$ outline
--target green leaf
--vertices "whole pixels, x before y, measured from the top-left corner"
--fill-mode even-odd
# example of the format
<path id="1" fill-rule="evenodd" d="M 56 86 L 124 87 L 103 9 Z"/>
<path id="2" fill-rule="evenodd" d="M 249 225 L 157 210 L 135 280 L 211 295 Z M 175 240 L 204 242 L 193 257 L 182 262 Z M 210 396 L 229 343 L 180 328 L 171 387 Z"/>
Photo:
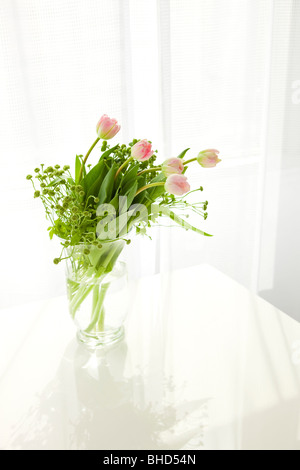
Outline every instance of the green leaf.
<path id="1" fill-rule="evenodd" d="M 46 187 L 50 187 L 55 186 L 61 182 L 64 178 L 60 177 L 59 177 L 57 178 L 56 178 L 49 183 Z"/>
<path id="2" fill-rule="evenodd" d="M 54 234 L 60 238 L 65 239 L 69 238 L 68 237 L 68 228 L 66 224 L 60 219 L 56 219 L 54 222 L 54 226 L 48 228 L 50 237 L 52 240 L 53 234 Z"/>
<path id="3" fill-rule="evenodd" d="M 82 180 L 81 183 L 82 187 L 83 185 L 84 190 L 87 195 L 93 194 L 93 190 L 94 192 L 96 188 L 99 184 L 98 191 L 93 195 L 97 195 L 101 183 L 100 179 L 105 175 L 103 173 L 105 170 L 104 162 L 100 161 L 102 162 L 97 163 L 86 175 Z"/>
<path id="4" fill-rule="evenodd" d="M 128 181 L 128 182 L 125 186 L 121 188 L 120 193 L 120 194 L 125 195 L 127 195 L 130 190 L 131 190 L 134 184 L 135 186 L 136 184 L 137 188 L 143 186 L 144 178 L 136 177 L 138 178 L 133 178 L 132 180 Z M 143 181 L 140 181 L 141 180 Z"/>
<path id="5" fill-rule="evenodd" d="M 184 158 L 185 155 L 190 148 L 188 148 L 186 149 L 179 154 L 177 158 L 181 158 L 180 159 Z"/>
<path id="6" fill-rule="evenodd" d="M 103 161 L 102 161 L 93 168 L 97 167 L 97 171 L 93 172 L 93 173 L 90 178 L 90 181 L 96 177 L 96 178 L 89 188 L 87 185 L 86 192 L 86 196 L 87 198 L 92 195 L 96 197 L 98 194 L 102 183 L 106 174 L 106 168 Z"/>
<path id="7" fill-rule="evenodd" d="M 151 183 L 161 182 L 165 180 L 166 180 L 166 175 L 165 177 L 164 173 L 160 173 L 149 182 Z"/>
<path id="8" fill-rule="evenodd" d="M 121 237 L 126 236 L 131 225 L 136 222 L 142 218 L 141 214 L 136 218 L 137 208 L 132 209 L 127 211 L 125 211 L 117 217 L 112 216 L 106 220 L 101 220 L 98 224 L 96 230 L 99 240 L 111 239 L 115 238 L 117 231 L 117 236 Z M 136 217 L 132 223 L 131 219 L 132 217 Z"/>
<path id="9" fill-rule="evenodd" d="M 134 164 L 134 165 L 130 167 L 130 168 L 124 175 L 121 181 L 122 194 L 125 194 L 131 186 L 134 180 L 136 180 L 139 167 L 139 164 Z"/>
<path id="10" fill-rule="evenodd" d="M 150 197 L 150 200 L 154 201 L 161 196 L 165 191 L 165 190 L 164 186 L 156 186 L 158 187 L 154 187 L 147 190 L 148 196 L 149 199 Z M 162 182 L 166 180 L 166 176 L 162 173 L 161 173 L 158 175 L 149 182 L 151 183 Z"/>
<path id="11" fill-rule="evenodd" d="M 123 213 L 123 212 L 128 210 L 128 209 L 131 205 L 134 199 L 137 189 L 138 185 L 138 181 L 134 181 L 131 185 L 131 187 L 126 192 L 121 194 L 118 188 L 113 199 L 109 203 L 113 205 L 117 212 L 118 210 Z M 120 201 L 121 202 L 121 206 L 119 208 L 119 206 Z M 120 196 L 122 198 L 121 201 L 119 200 Z M 125 197 L 127 199 L 123 200 Z"/>
<path id="12" fill-rule="evenodd" d="M 125 196 L 127 197 L 127 210 L 130 207 L 134 199 L 135 195 L 137 191 L 138 183 L 139 182 L 135 181 L 130 189 L 126 192 Z"/>
<path id="13" fill-rule="evenodd" d="M 117 145 L 105 151 L 100 157 L 99 161 L 108 156 L 116 150 L 119 146 L 119 144 L 117 144 Z"/>
<path id="14" fill-rule="evenodd" d="M 113 205 L 117 213 L 119 206 L 119 195 L 118 191 L 117 191 L 114 197 L 110 202 L 109 204 Z"/>
<path id="15" fill-rule="evenodd" d="M 183 219 L 176 214 L 167 207 L 162 205 L 160 206 L 161 205 L 152 204 L 151 209 L 152 207 L 152 211 L 156 214 L 159 213 L 170 218 L 175 222 L 187 230 L 191 230 L 202 235 L 207 236 L 213 236 L 209 234 L 205 232 L 204 232 L 188 223 Z"/>
<path id="16" fill-rule="evenodd" d="M 82 164 L 82 155 L 76 155 L 75 162 L 75 184 L 77 184 L 79 183 L 79 179 L 80 171 Z M 83 176 L 87 175 L 86 174 L 85 164 L 83 167 Z"/>
<path id="17" fill-rule="evenodd" d="M 98 196 L 99 200 L 99 204 L 103 204 L 105 202 L 109 202 L 111 198 L 113 190 L 114 184 L 114 179 L 117 167 L 115 163 L 113 163 L 112 166 L 106 175 L 100 187 L 99 193 Z"/>
<path id="18" fill-rule="evenodd" d="M 50 240 L 52 240 L 54 233 L 54 229 L 51 225 L 51 227 L 48 227 L 49 234 Z"/>

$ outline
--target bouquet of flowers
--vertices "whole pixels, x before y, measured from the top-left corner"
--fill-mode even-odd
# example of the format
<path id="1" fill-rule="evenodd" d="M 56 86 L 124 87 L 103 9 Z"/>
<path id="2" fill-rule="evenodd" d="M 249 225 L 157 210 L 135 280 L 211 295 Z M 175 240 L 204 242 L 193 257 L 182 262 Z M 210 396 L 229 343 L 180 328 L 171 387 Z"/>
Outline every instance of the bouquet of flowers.
<path id="1" fill-rule="evenodd" d="M 148 229 L 162 217 L 168 217 L 186 230 L 192 230 L 204 236 L 210 235 L 189 223 L 179 215 L 177 210 L 191 210 L 206 219 L 208 202 L 189 202 L 188 197 L 192 192 L 204 190 L 201 186 L 192 191 L 185 175 L 188 166 L 194 161 L 206 168 L 215 167 L 220 160 L 216 149 L 203 150 L 194 158 L 186 159 L 187 148 L 178 157 L 165 159 L 162 163 L 156 165 L 157 151 L 153 151 L 151 141 L 135 139 L 128 144 L 110 146 L 107 142 L 119 132 L 120 126 L 116 120 L 103 115 L 96 126 L 97 137 L 85 156 L 76 154 L 74 175 L 67 164 L 62 167 L 58 164 L 47 167 L 43 164 L 34 170 L 35 176 L 27 175 L 33 186 L 35 198 L 40 198 L 44 206 L 47 219 L 51 222 L 48 229 L 51 240 L 54 235 L 61 239 L 62 250 L 59 256 L 53 260 L 56 265 L 64 259 L 69 261 L 71 267 L 68 279 L 68 291 L 70 303 L 70 311 L 73 318 L 91 292 L 91 314 L 84 331 L 90 335 L 105 331 L 105 322 L 104 299 L 109 285 L 108 276 L 112 271 L 125 245 L 130 243 L 132 234 L 147 234 Z M 96 163 L 92 166 L 87 160 L 100 141 Z"/>

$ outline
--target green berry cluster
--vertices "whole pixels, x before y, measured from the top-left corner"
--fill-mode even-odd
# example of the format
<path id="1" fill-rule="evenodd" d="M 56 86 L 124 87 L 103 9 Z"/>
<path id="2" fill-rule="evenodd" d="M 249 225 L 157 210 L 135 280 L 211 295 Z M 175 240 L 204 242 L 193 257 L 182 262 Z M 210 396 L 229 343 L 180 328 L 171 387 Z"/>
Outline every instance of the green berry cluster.
<path id="1" fill-rule="evenodd" d="M 95 223 L 97 198 L 90 197 L 88 201 L 85 200 L 85 192 L 80 184 L 75 184 L 71 174 L 69 165 L 65 165 L 62 169 L 59 165 L 45 167 L 42 163 L 40 168 L 34 168 L 35 176 L 27 175 L 26 179 L 31 181 L 34 189 L 34 198 L 40 198 L 45 208 L 46 217 L 50 221 L 51 225 L 48 230 L 51 239 L 55 235 L 60 238 L 63 249 L 72 245 L 93 243 L 97 246 L 103 246 L 96 241 Z M 54 264 L 58 264 L 62 258 L 61 256 L 53 260 Z"/>

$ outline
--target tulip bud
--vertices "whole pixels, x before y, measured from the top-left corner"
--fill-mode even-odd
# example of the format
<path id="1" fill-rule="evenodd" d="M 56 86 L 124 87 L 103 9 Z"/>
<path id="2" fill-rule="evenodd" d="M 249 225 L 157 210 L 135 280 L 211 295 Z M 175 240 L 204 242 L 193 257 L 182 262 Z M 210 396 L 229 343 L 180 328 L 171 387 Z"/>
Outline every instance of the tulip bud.
<path id="1" fill-rule="evenodd" d="M 214 149 L 206 149 L 208 150 L 201 151 L 198 155 L 197 160 L 200 165 L 205 168 L 210 168 L 214 167 L 221 161 L 218 157 L 219 151 Z"/>
<path id="2" fill-rule="evenodd" d="M 116 119 L 113 119 L 109 118 L 105 113 L 100 119 L 96 127 L 97 133 L 99 138 L 107 140 L 112 138 L 119 132 L 120 128 Z"/>
<path id="3" fill-rule="evenodd" d="M 131 155 L 135 160 L 143 162 L 144 161 L 148 160 L 153 154 L 151 143 L 144 139 L 139 141 L 132 146 L 131 151 Z"/>
<path id="4" fill-rule="evenodd" d="M 167 179 L 165 183 L 165 190 L 171 194 L 175 195 L 180 196 L 190 191 L 190 186 L 187 180 L 186 176 L 179 174 L 171 174 Z"/>
<path id="5" fill-rule="evenodd" d="M 162 171 L 166 177 L 172 174 L 180 174 L 184 171 L 184 166 L 181 159 L 179 158 L 170 158 L 166 160 L 165 160 L 162 165 Z"/>

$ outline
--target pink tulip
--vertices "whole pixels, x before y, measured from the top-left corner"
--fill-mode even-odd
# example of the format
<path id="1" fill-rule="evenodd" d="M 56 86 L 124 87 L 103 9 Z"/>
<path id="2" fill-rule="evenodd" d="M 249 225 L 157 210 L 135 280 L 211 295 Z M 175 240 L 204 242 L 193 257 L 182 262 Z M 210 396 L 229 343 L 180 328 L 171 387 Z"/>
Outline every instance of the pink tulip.
<path id="1" fill-rule="evenodd" d="M 181 159 L 179 158 L 170 158 L 166 160 L 165 160 L 162 165 L 162 171 L 166 177 L 172 174 L 180 174 L 184 171 L 184 166 Z"/>
<path id="2" fill-rule="evenodd" d="M 144 139 L 139 141 L 134 145 L 132 146 L 131 151 L 131 156 L 138 161 L 145 161 L 149 159 L 153 154 L 151 143 Z"/>
<path id="3" fill-rule="evenodd" d="M 201 151 L 198 155 L 197 160 L 200 165 L 205 168 L 209 168 L 214 167 L 221 161 L 218 157 L 219 151 L 214 149 L 206 149 L 208 150 Z"/>
<path id="4" fill-rule="evenodd" d="M 190 186 L 185 176 L 180 174 L 171 174 L 167 179 L 165 183 L 165 190 L 171 194 L 172 194 L 180 196 L 190 191 Z"/>
<path id="5" fill-rule="evenodd" d="M 105 113 L 100 119 L 96 127 L 97 133 L 99 138 L 107 140 L 112 138 L 119 132 L 120 128 L 116 119 L 113 119 L 109 118 Z"/>

